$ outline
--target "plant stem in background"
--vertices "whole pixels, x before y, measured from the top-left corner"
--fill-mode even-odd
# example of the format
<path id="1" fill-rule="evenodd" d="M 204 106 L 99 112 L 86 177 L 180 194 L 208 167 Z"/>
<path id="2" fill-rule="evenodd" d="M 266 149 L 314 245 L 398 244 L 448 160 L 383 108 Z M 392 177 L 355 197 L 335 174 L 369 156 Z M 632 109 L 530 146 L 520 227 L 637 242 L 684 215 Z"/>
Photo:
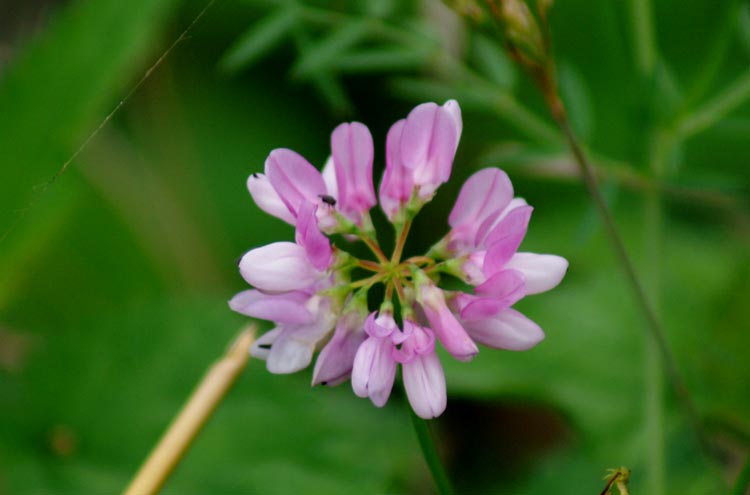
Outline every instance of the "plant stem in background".
<path id="1" fill-rule="evenodd" d="M 644 425 L 646 457 L 645 468 L 647 492 L 654 495 L 661 495 L 665 493 L 665 475 L 666 471 L 663 392 L 663 383 L 664 379 L 660 351 L 656 340 L 647 335 L 644 340 L 643 373 L 645 395 L 644 408 Z M 644 214 L 644 237 L 647 271 L 644 281 L 651 301 L 655 318 L 660 321 L 661 311 L 661 281 L 662 239 L 662 202 L 661 191 L 657 188 L 651 188 L 645 193 Z M 631 23 L 633 34 L 633 53 L 640 77 L 645 86 L 649 86 L 654 77 L 656 64 L 659 57 L 653 19 L 653 9 L 650 0 L 631 0 Z M 649 156 L 649 167 L 652 181 L 658 181 L 663 178 L 663 162 L 665 151 L 669 149 L 670 144 L 659 128 L 651 128 L 652 139 Z"/>
<path id="2" fill-rule="evenodd" d="M 647 326 L 661 356 L 668 375 L 678 397 L 684 407 L 691 425 L 695 430 L 701 442 L 705 444 L 705 439 L 697 412 L 666 341 L 664 333 L 655 311 L 640 281 L 607 205 L 599 189 L 590 164 L 570 126 L 569 122 L 564 112 L 553 115 L 564 134 L 571 150 L 579 166 L 585 184 L 605 227 L 606 234 L 610 241 L 622 267 L 627 279 L 646 318 Z"/>
<path id="3" fill-rule="evenodd" d="M 731 495 L 747 495 L 750 491 L 750 457 L 745 463 L 740 472 L 738 476 L 734 486 L 731 492 Z"/>
<path id="4" fill-rule="evenodd" d="M 238 335 L 224 357 L 215 363 L 210 369 L 139 470 L 125 491 L 125 495 L 138 495 L 153 494 L 158 492 L 180 460 L 189 448 L 199 432 L 230 389 L 244 368 L 249 358 L 249 350 L 254 340 L 255 327 L 251 325 Z"/>
<path id="5" fill-rule="evenodd" d="M 424 459 L 428 466 L 439 494 L 444 495 L 452 495 L 453 491 L 448 478 L 440 461 L 429 426 L 427 421 L 417 416 L 411 408 L 409 408 L 412 422 Z"/>

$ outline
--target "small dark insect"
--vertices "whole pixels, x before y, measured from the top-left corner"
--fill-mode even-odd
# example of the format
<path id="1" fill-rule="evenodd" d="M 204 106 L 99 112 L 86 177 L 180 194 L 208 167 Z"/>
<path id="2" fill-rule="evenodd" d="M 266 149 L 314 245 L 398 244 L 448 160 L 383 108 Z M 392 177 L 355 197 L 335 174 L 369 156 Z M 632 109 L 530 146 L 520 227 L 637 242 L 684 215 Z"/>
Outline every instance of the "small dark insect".
<path id="1" fill-rule="evenodd" d="M 334 206 L 336 205 L 336 199 L 329 195 L 319 195 L 319 196 L 323 202 L 329 205 Z"/>
<path id="2" fill-rule="evenodd" d="M 255 173 L 253 173 L 251 174 L 253 178 L 258 178 L 259 176 L 259 174 Z"/>

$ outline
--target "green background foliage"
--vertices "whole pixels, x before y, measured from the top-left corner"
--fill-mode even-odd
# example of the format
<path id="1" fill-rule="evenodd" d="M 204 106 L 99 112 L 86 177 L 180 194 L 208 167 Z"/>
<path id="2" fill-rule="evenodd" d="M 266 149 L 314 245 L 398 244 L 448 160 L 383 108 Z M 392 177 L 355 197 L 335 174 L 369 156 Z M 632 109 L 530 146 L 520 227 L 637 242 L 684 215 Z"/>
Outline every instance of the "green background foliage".
<path id="1" fill-rule="evenodd" d="M 407 251 L 421 251 L 445 233 L 447 214 L 463 180 L 480 167 L 501 166 L 536 211 L 523 250 L 559 254 L 571 261 L 568 276 L 554 292 L 522 300 L 518 307 L 546 330 L 547 340 L 527 353 L 483 350 L 471 364 L 443 358 L 450 396 L 447 413 L 433 424 L 449 474 L 460 493 L 599 494 L 605 470 L 622 465 L 632 468 L 632 492 L 658 495 L 660 475 L 666 494 L 728 493 L 750 449 L 750 171 L 750 11 L 746 1 L 557 1 L 550 18 L 561 88 L 574 127 L 593 157 L 607 200 L 663 322 L 669 344 L 718 455 L 703 455 L 667 379 L 648 365 L 648 342 L 644 322 L 566 149 L 531 81 L 508 60 L 498 39 L 471 31 L 437 2 L 334 2 L 250 0 L 218 2 L 62 175 L 50 182 L 62 165 L 204 6 L 201 2 L 76 0 L 22 8 L 19 1 L 0 14 L 0 193 L 0 245 L 0 493 L 111 493 L 121 490 L 196 383 L 246 320 L 227 309 L 226 301 L 245 286 L 233 263 L 246 249 L 293 235 L 289 227 L 259 211 L 247 194 L 244 181 L 276 146 L 295 149 L 320 167 L 327 157 L 329 132 L 340 120 L 359 120 L 371 126 L 376 144 L 376 172 L 382 170 L 386 129 L 418 102 L 456 98 L 464 109 L 464 133 L 451 180 L 417 220 Z M 261 362 L 253 360 L 165 488 L 165 493 L 433 493 L 433 488 L 410 425 L 403 394 L 398 390 L 383 410 L 355 397 L 348 386 L 310 389 L 310 370 L 291 376 L 269 375 Z M 652 31 L 638 6 L 653 14 Z"/>

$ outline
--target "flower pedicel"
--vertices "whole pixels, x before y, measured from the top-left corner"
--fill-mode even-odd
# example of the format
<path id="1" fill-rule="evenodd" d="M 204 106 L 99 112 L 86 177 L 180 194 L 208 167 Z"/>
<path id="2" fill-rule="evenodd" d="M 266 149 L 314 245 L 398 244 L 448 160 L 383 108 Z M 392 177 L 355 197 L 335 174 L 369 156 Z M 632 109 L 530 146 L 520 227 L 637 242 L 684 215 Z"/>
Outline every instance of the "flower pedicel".
<path id="1" fill-rule="evenodd" d="M 246 185 L 260 209 L 296 227 L 295 242 L 278 242 L 251 250 L 238 263 L 242 277 L 255 288 L 238 293 L 229 303 L 232 309 L 245 315 L 275 322 L 275 327 L 257 340 L 250 353 L 265 361 L 271 373 L 292 373 L 308 367 L 318 349 L 312 384 L 338 385 L 350 378 L 354 392 L 382 408 L 389 398 L 399 364 L 407 397 L 416 415 L 426 419 L 437 417 L 445 410 L 447 399 L 445 376 L 435 348 L 439 343 L 455 360 L 470 361 L 478 351 L 477 345 L 520 351 L 531 348 L 545 338 L 541 328 L 511 307 L 523 297 L 552 289 L 563 279 L 568 261 L 558 256 L 516 252 L 524 238 L 533 208 L 514 196 L 511 182 L 504 172 L 494 167 L 478 171 L 465 182 L 449 216 L 450 231 L 423 256 L 401 259 L 412 219 L 449 177 L 462 129 L 460 106 L 452 99 L 441 106 L 429 102 L 418 106 L 391 127 L 387 137 L 385 169 L 378 193 L 380 205 L 396 232 L 396 244 L 391 257 L 381 251 L 369 214 L 377 202 L 372 176 L 374 148 L 369 128 L 357 122 L 339 125 L 331 135 L 331 157 L 321 172 L 295 152 L 283 148 L 272 151 L 266 161 L 264 174 L 251 174 Z M 337 234 L 366 243 L 377 261 L 359 259 L 332 244 L 328 236 Z M 385 296 L 377 311 L 369 311 L 367 293 L 376 283 L 385 285 Z M 444 275 L 461 278 L 468 290 L 444 290 L 439 283 Z"/>

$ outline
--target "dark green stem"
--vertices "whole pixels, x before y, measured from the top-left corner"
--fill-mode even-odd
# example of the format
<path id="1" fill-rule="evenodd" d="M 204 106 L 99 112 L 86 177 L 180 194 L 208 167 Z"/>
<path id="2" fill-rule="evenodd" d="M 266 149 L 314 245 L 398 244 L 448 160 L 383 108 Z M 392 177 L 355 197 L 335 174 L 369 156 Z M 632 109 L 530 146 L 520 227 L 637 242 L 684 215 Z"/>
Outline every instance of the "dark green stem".
<path id="1" fill-rule="evenodd" d="M 637 274 L 633 263 L 627 251 L 607 205 L 600 191 L 590 163 L 571 128 L 568 120 L 564 112 L 560 113 L 553 112 L 553 116 L 564 134 L 579 167 L 582 178 L 605 228 L 605 232 L 611 243 L 627 279 L 642 310 L 646 320 L 648 329 L 662 358 L 666 372 L 669 377 L 677 396 L 684 408 L 690 423 L 697 435 L 703 447 L 709 447 L 699 416 L 683 379 L 678 369 L 674 358 L 668 346 L 662 327 L 655 311 Z"/>
<path id="2" fill-rule="evenodd" d="M 750 458 L 748 458 L 739 474 L 734 486 L 731 492 L 731 495 L 745 495 L 750 492 Z"/>
<path id="3" fill-rule="evenodd" d="M 424 459 L 428 466 L 437 489 L 441 495 L 452 495 L 453 491 L 448 478 L 438 456 L 435 445 L 428 422 L 417 416 L 410 407 L 409 410 L 415 432 L 419 442 Z"/>

